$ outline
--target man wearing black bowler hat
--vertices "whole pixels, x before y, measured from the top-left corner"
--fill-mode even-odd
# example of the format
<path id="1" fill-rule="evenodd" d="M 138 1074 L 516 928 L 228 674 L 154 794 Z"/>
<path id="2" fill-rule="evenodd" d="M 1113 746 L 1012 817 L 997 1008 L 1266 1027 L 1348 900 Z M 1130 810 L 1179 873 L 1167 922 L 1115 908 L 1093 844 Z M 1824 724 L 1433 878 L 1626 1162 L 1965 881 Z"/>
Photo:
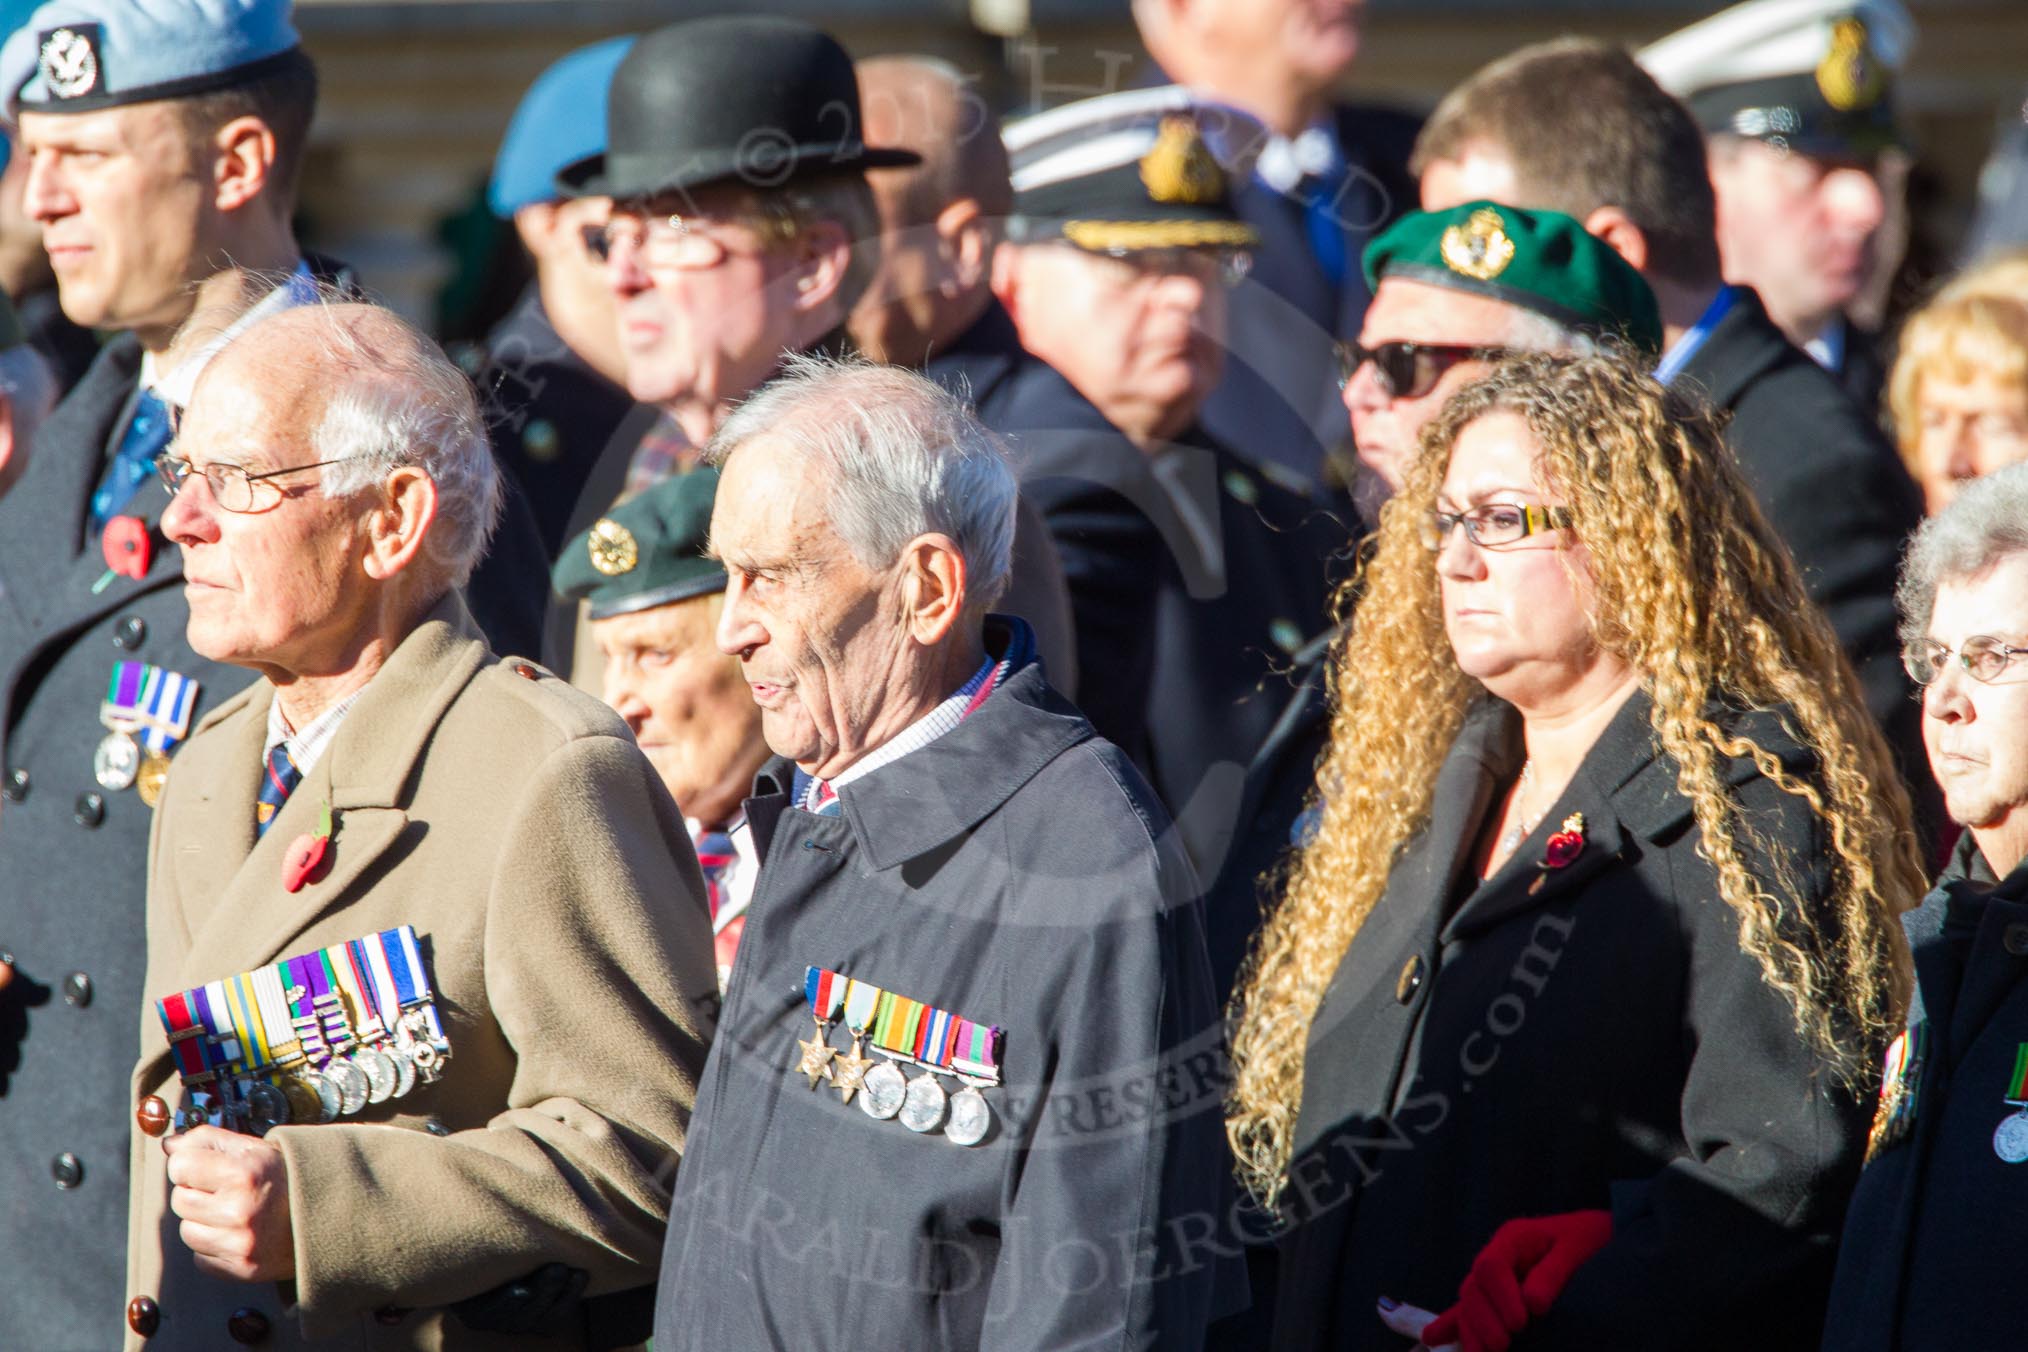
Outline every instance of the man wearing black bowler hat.
<path id="1" fill-rule="evenodd" d="M 800 22 L 770 17 L 724 16 L 680 22 L 643 36 L 618 65 L 609 93 L 607 150 L 565 167 L 557 182 L 565 196 L 609 196 L 615 204 L 605 227 L 586 231 L 587 247 L 604 260 L 615 295 L 628 391 L 667 413 L 664 436 L 653 436 L 626 462 L 601 464 L 583 497 L 572 530 L 582 531 L 616 498 L 694 465 L 696 453 L 732 406 L 767 380 L 787 353 L 844 348 L 844 320 L 878 264 L 879 223 L 864 171 L 918 163 L 916 154 L 864 144 L 857 81 L 848 54 L 831 36 Z"/>

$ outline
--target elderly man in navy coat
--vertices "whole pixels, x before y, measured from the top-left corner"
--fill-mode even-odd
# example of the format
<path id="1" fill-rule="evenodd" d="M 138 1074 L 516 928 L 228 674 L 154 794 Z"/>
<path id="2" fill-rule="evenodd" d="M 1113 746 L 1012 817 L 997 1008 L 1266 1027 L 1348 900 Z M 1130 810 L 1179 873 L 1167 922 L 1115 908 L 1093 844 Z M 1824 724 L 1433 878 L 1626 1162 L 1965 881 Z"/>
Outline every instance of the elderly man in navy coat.
<path id="1" fill-rule="evenodd" d="M 1215 1230 L 1224 1187 L 1219 1039 L 1192 876 L 1168 835 L 1163 811 L 1127 759 L 1046 685 L 1025 623 L 985 613 L 1005 585 L 1016 485 L 997 443 L 949 393 L 914 373 L 801 357 L 721 426 L 709 455 L 724 468 L 709 535 L 729 578 L 717 643 L 741 660 L 775 758 L 762 768 L 746 810 L 763 860 L 677 1181 L 654 1342 L 664 1352 L 760 1349 L 1196 1347 L 1226 1291 L 1225 1271 L 1188 1236 Z"/>

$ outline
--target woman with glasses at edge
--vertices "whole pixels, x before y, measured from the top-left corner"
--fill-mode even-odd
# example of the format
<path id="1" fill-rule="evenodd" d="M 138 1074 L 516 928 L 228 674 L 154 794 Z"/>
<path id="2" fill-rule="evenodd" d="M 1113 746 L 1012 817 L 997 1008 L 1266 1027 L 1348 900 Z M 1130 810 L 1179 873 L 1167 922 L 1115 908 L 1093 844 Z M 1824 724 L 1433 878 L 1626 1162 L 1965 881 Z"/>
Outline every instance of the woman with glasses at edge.
<path id="1" fill-rule="evenodd" d="M 1293 858 L 1237 993 L 1228 1128 L 1242 1180 L 1284 1220 L 1275 1346 L 1405 1351 L 1417 1340 L 1499 1349 L 1525 1327 L 1530 1348 L 1814 1348 L 1821 1327 L 1835 1237 L 1866 1141 L 1873 1067 L 1900 1022 L 1908 982 L 1894 917 L 1923 887 L 1903 790 L 1836 642 L 1753 503 L 1711 417 L 1617 358 L 1527 356 L 1463 388 L 1426 428 L 1400 493 L 1385 507 L 1356 615 L 1332 663 L 1332 730 L 1311 831 Z"/>
<path id="2" fill-rule="evenodd" d="M 1923 688 L 1924 740 L 1951 819 L 1965 829 L 1931 893 L 1901 920 L 1912 951 L 1916 985 L 1904 1033 L 1885 1058 L 1869 1162 L 1851 1201 L 1823 1346 L 1827 1352 L 1927 1352 L 1931 1349 L 2020 1346 L 2021 1299 L 2011 1272 L 2028 1234 L 2028 936 L 2028 631 L 2028 465 L 2017 465 L 1968 483 L 1916 533 L 1905 558 L 1897 595 L 1908 672 Z"/>

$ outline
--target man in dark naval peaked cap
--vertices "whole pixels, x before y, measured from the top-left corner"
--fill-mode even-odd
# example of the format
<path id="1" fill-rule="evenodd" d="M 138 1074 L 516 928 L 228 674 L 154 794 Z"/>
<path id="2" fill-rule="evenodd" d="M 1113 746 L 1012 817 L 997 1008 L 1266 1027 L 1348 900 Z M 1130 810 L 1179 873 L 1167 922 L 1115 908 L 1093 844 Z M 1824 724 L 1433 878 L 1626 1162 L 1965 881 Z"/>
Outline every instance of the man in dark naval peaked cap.
<path id="1" fill-rule="evenodd" d="M 1325 627 L 1333 558 L 1349 547 L 1351 532 L 1295 479 L 1225 446 L 1204 430 L 1197 416 L 1223 365 L 1227 290 L 1245 272 L 1257 234 L 1232 207 L 1230 148 L 1253 139 L 1245 116 L 1172 87 L 1086 99 L 1009 127 L 1015 197 L 1008 241 L 995 260 L 994 288 L 1028 349 L 1055 368 L 1120 433 L 1121 453 L 1066 466 L 1021 464 L 1023 481 L 1082 476 L 1105 483 L 1144 513 L 1159 541 L 1134 582 L 1153 609 L 1140 628 L 1119 627 L 1112 661 L 1086 642 L 1093 593 L 1073 588 L 1084 669 L 1079 698 L 1105 729 L 1095 692 L 1110 692 L 1140 713 L 1144 762 L 1199 873 L 1214 877 L 1231 833 L 1243 774 L 1285 698 L 1287 660 Z"/>

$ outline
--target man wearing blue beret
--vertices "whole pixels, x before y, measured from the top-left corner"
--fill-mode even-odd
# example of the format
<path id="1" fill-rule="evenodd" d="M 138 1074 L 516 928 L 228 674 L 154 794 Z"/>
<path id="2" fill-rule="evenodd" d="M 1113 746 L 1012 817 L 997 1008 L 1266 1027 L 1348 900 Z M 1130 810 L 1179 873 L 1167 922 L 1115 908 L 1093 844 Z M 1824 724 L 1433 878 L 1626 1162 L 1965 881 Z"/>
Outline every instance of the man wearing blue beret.
<path id="1" fill-rule="evenodd" d="M 615 303 L 601 264 L 587 253 L 583 232 L 604 226 L 611 204 L 604 196 L 563 199 L 554 180 L 559 169 L 606 149 L 604 106 L 613 73 L 635 39 L 617 36 L 574 50 L 543 70 L 522 98 L 503 136 L 486 197 L 495 216 L 511 222 L 535 274 L 513 309 L 486 336 L 479 380 L 500 461 L 527 494 L 549 560 L 558 557 L 589 475 L 608 445 L 632 450 L 656 415 L 627 394 Z"/>
<path id="2" fill-rule="evenodd" d="M 122 1266 L 134 1104 L 126 1094 L 142 1009 L 144 880 L 153 807 L 186 732 L 249 680 L 245 671 L 204 661 L 184 641 L 188 612 L 178 558 L 158 527 L 168 497 L 154 463 L 209 357 L 242 327 L 312 296 L 330 272 L 306 262 L 290 227 L 316 96 L 316 69 L 300 47 L 287 0 L 51 0 L 37 8 L 0 49 L 0 86 L 26 168 L 23 210 L 39 227 L 68 317 L 112 336 L 82 381 L 39 429 L 25 475 L 0 505 L 0 859 L 0 943 L 12 978 L 0 994 L 0 1247 L 15 1263 L 0 1295 L 0 1342 L 61 1352 L 109 1346 L 128 1301 Z M 540 619 L 540 583 L 525 598 L 531 644 Z"/>

